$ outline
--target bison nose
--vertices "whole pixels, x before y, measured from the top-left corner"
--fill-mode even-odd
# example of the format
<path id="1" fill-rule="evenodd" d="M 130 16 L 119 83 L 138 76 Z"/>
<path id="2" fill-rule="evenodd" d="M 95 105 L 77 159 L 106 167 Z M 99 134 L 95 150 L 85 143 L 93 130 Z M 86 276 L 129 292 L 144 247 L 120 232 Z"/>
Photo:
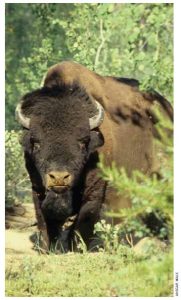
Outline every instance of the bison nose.
<path id="1" fill-rule="evenodd" d="M 72 179 L 72 175 L 67 171 L 52 171 L 47 174 L 46 175 L 46 185 L 47 187 L 62 186 L 67 186 L 71 185 Z"/>

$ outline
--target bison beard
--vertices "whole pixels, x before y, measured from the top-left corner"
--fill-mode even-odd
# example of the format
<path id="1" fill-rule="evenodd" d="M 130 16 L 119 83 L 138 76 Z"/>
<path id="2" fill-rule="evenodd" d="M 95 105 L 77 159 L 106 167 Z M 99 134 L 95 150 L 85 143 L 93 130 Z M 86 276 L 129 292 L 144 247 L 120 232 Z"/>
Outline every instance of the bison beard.
<path id="1" fill-rule="evenodd" d="M 48 191 L 47 190 L 46 196 L 42 203 L 41 207 L 45 218 L 49 218 L 50 221 L 54 221 L 59 223 L 61 226 L 65 222 L 66 218 L 72 215 L 73 213 L 72 195 L 72 191 L 68 190 L 65 191 L 61 193 L 57 193 L 52 190 Z"/>

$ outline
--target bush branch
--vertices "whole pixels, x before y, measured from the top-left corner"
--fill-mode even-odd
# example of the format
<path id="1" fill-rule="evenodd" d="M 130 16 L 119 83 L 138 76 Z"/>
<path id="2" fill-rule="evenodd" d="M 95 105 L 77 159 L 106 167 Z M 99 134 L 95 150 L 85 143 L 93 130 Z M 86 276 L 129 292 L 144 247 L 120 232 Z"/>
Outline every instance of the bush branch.
<path id="1" fill-rule="evenodd" d="M 100 53 L 103 47 L 105 40 L 103 33 L 103 21 L 104 20 L 100 19 L 100 36 L 101 42 L 97 50 L 95 59 L 94 68 L 95 70 L 97 66 L 99 61 Z"/>

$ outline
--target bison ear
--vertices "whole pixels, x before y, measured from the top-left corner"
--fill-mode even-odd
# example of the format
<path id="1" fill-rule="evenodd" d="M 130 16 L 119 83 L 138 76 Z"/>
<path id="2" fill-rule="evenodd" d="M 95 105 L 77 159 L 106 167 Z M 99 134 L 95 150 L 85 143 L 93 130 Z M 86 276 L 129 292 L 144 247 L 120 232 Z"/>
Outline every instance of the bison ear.
<path id="1" fill-rule="evenodd" d="M 102 146 L 104 143 L 104 138 L 102 134 L 99 130 L 95 131 L 97 130 L 92 130 L 90 133 L 90 140 L 88 150 L 89 154 L 93 153 L 97 148 Z"/>

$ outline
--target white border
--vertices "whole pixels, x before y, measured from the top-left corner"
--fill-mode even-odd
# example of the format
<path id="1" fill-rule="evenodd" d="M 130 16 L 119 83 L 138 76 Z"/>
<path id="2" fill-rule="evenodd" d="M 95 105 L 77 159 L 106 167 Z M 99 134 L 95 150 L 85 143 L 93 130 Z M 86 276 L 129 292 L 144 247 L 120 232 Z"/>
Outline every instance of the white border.
<path id="1" fill-rule="evenodd" d="M 181 195 L 180 197 L 181 191 L 180 192 L 181 183 L 180 169 L 181 163 L 181 119 L 180 115 L 181 111 L 181 98 L 180 94 L 181 82 L 180 76 L 181 68 L 181 59 L 180 61 L 181 53 L 181 42 L 180 38 L 181 26 L 181 14 L 180 16 L 181 8 L 181 1 L 175 1 L 174 14 L 174 99 L 175 123 L 174 127 L 175 131 L 174 136 L 174 185 L 174 241 L 174 277 L 176 272 L 179 272 L 179 295 L 181 298 L 181 241 L 180 237 L 181 233 Z M 175 279 L 174 282 L 175 285 Z"/>
<path id="2" fill-rule="evenodd" d="M 174 3 L 174 0 L 166 0 L 168 1 L 160 0 L 149 0 L 151 1 L 143 0 L 135 0 L 133 1 L 129 0 L 125 0 L 113 1 L 109 0 L 97 1 L 93 0 L 85 1 L 81 0 L 71 1 L 64 1 L 56 0 L 52 1 L 42 0 L 33 0 L 31 1 L 5 1 L 5 3 L 39 3 L 67 3 L 65 4 L 72 3 L 106 3 L 131 3 L 129 4 L 136 3 L 154 3 L 152 4 L 161 3 Z"/>

